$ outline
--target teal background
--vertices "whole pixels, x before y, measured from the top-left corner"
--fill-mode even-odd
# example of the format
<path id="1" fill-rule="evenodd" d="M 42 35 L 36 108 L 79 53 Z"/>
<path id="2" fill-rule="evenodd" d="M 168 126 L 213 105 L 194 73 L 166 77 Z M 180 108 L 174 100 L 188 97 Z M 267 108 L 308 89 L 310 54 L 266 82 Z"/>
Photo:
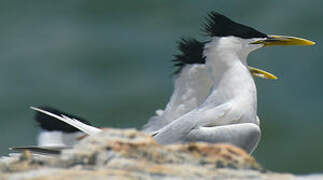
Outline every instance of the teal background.
<path id="1" fill-rule="evenodd" d="M 170 61 L 177 52 L 175 43 L 182 37 L 195 37 L 203 40 L 204 38 L 200 30 L 204 17 L 212 10 L 218 11 L 239 22 L 249 25 L 269 34 L 293 35 L 316 41 L 316 45 L 312 47 L 280 47 L 264 48 L 251 54 L 248 61 L 250 65 L 270 71 L 279 77 L 277 81 L 257 79 L 259 111 L 263 133 L 262 140 L 254 155 L 261 164 L 272 171 L 303 173 L 323 172 L 322 110 L 323 100 L 322 68 L 323 62 L 322 47 L 321 43 L 323 39 L 322 31 L 323 1 L 319 0 L 302 1 L 298 0 L 275 0 L 267 1 L 251 0 L 247 1 L 179 0 L 103 1 L 78 0 L 60 1 L 31 1 L 1 0 L 0 5 L 0 121 L 1 140 L 0 151 L 3 156 L 8 153 L 7 147 L 34 144 L 38 129 L 33 119 L 34 113 L 28 106 L 49 105 L 81 116 L 91 120 L 96 126 L 107 126 L 120 128 L 141 127 L 157 108 L 163 108 L 167 102 L 173 87 L 172 74 L 174 70 Z"/>

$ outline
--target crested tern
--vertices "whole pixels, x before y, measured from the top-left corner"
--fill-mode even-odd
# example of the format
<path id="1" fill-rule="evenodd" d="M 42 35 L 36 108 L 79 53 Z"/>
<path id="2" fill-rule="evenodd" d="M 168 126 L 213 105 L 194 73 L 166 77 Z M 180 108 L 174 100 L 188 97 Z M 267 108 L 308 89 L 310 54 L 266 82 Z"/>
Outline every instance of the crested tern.
<path id="1" fill-rule="evenodd" d="M 188 112 L 201 105 L 208 95 L 213 85 L 213 82 L 208 71 L 208 68 L 205 64 L 205 57 L 203 57 L 203 51 L 205 42 L 201 42 L 195 39 L 182 39 L 178 44 L 178 49 L 180 50 L 180 54 L 176 55 L 174 61 L 177 68 L 175 72 L 174 90 L 167 105 L 166 106 L 165 110 L 157 110 L 156 113 L 157 115 L 150 118 L 147 124 L 143 128 L 145 132 L 153 133 Z M 270 73 L 263 70 L 248 66 L 249 70 L 253 76 L 268 79 L 277 79 L 277 77 Z"/>
<path id="2" fill-rule="evenodd" d="M 222 142 L 234 144 L 244 149 L 250 153 L 254 150 L 260 140 L 261 132 L 257 115 L 257 95 L 255 83 L 248 69 L 247 58 L 249 53 L 264 46 L 285 45 L 313 45 L 314 42 L 299 38 L 288 36 L 268 35 L 250 27 L 237 23 L 226 17 L 216 12 L 211 12 L 208 17 L 204 29 L 208 36 L 212 39 L 204 45 L 203 55 L 205 59 L 213 84 L 211 91 L 205 101 L 198 107 L 173 121 L 161 129 L 157 131 L 154 137 L 157 142 L 161 144 L 169 144 L 183 142 L 201 141 L 213 143 L 217 143 Z"/>

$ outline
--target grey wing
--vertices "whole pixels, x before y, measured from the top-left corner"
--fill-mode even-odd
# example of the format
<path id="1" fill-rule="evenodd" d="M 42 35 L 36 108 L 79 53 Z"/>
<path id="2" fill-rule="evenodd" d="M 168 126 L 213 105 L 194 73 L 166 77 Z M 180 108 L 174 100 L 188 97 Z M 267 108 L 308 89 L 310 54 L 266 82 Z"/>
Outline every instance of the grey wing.
<path id="1" fill-rule="evenodd" d="M 221 121 L 221 119 L 231 108 L 231 104 L 227 103 L 210 109 L 204 110 L 206 109 L 196 109 L 182 116 L 166 126 L 160 130 L 154 135 L 154 139 L 160 144 L 168 144 L 179 143 L 187 141 L 187 135 L 194 129 L 203 126 L 208 126 L 209 124 L 213 124 L 217 121 Z"/>

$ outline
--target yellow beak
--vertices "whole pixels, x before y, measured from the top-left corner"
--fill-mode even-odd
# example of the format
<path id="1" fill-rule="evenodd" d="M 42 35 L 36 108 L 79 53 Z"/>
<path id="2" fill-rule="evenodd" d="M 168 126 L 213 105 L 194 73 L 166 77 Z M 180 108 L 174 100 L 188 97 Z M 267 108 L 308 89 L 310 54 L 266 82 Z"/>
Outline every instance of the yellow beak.
<path id="1" fill-rule="evenodd" d="M 314 45 L 315 43 L 315 42 L 301 38 L 289 36 L 270 35 L 269 35 L 268 36 L 267 38 L 263 40 L 259 40 L 251 43 L 252 44 L 262 44 L 265 46 L 276 46 L 293 45 L 305 45 L 303 46 Z"/>
<path id="2" fill-rule="evenodd" d="M 270 73 L 263 70 L 259 69 L 249 66 L 248 65 L 249 70 L 253 76 L 262 78 L 267 79 L 274 79 L 274 80 L 278 79 L 278 77 Z"/>

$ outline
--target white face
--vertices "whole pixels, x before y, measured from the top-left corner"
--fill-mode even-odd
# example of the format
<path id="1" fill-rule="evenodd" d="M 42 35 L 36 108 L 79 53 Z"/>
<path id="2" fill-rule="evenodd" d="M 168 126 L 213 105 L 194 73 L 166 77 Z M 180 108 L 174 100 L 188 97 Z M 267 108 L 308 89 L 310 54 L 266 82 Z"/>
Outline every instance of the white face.
<path id="1" fill-rule="evenodd" d="M 245 65 L 246 61 L 246 60 L 249 53 L 264 46 L 263 44 L 252 44 L 252 41 L 253 42 L 265 39 L 263 38 L 259 38 L 245 39 L 232 36 L 227 36 L 229 37 L 216 37 L 212 38 L 211 42 L 205 45 L 204 55 L 206 56 L 206 57 L 211 55 L 212 56 L 214 55 L 220 57 L 224 57 L 222 58 L 215 58 L 219 60 L 222 59 L 226 61 L 238 59 L 242 60 Z M 233 58 L 233 56 L 237 57 L 238 58 Z"/>
<path id="2" fill-rule="evenodd" d="M 253 42 L 265 39 L 263 38 L 259 38 L 245 39 L 232 36 L 227 36 L 229 37 L 216 37 L 212 38 L 211 42 L 207 43 L 204 48 L 204 54 L 207 58 L 208 55 L 212 55 L 212 54 L 225 57 L 226 56 L 238 56 L 238 59 L 245 60 L 250 52 L 251 52 L 264 46 L 263 44 L 252 44 L 252 41 Z M 231 58 L 227 58 L 225 59 L 229 59 Z"/>
<path id="3" fill-rule="evenodd" d="M 264 44 L 250 44 L 252 43 L 260 40 L 264 40 L 264 38 L 259 38 L 245 39 L 237 37 L 231 36 L 227 37 L 224 37 L 216 38 L 217 44 L 218 47 L 224 50 L 225 49 L 234 53 L 242 54 L 247 55 L 251 52 L 264 46 L 262 45 Z"/>

